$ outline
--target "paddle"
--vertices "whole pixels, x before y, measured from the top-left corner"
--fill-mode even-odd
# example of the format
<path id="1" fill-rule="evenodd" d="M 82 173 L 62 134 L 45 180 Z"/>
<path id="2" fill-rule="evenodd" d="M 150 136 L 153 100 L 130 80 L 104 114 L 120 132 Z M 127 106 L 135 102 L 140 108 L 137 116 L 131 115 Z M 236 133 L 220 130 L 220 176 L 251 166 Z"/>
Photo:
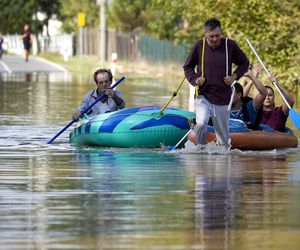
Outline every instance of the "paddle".
<path id="1" fill-rule="evenodd" d="M 61 134 L 69 127 L 75 122 L 78 120 L 76 119 L 74 119 L 70 122 L 62 129 L 52 138 L 46 143 L 49 144 L 50 144 Z M 98 102 L 106 95 L 104 91 L 91 105 L 82 112 L 82 115 L 86 113 L 88 111 Z M 122 82 L 125 78 L 123 75 L 113 86 L 112 86 L 108 89 L 112 89 L 114 88 Z"/>
<path id="2" fill-rule="evenodd" d="M 296 112 L 290 105 L 287 101 L 279 87 L 277 82 L 275 80 L 273 83 L 275 87 L 281 96 L 286 105 L 288 106 L 289 110 L 289 115 L 296 128 L 299 130 L 300 128 L 300 113 Z M 271 76 L 269 72 L 262 61 L 252 45 L 248 39 L 246 39 L 247 42 L 250 47 L 257 58 L 267 74 L 270 79 Z"/>
<path id="3" fill-rule="evenodd" d="M 160 113 L 164 113 L 163 112 L 165 109 L 169 104 L 172 100 L 177 94 L 185 79 L 185 77 L 183 77 L 183 78 L 176 91 L 175 91 L 170 99 L 164 106 L 160 111 Z"/>
<path id="4" fill-rule="evenodd" d="M 167 148 L 171 151 L 176 149 L 188 135 L 191 131 L 193 129 L 191 128 L 180 140 L 175 146 L 170 146 Z"/>

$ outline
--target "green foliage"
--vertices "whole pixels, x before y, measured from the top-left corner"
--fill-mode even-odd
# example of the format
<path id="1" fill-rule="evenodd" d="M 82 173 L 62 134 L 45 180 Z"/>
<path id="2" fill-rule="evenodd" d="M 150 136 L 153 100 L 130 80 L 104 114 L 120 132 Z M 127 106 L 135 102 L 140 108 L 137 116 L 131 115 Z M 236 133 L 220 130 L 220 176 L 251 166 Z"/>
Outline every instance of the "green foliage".
<path id="1" fill-rule="evenodd" d="M 272 74 L 277 75 L 280 82 L 284 82 L 289 88 L 295 89 L 300 82 L 299 69 L 300 57 L 299 53 L 300 43 L 300 1 L 294 0 L 267 0 L 263 1 L 257 0 L 207 0 L 203 1 L 195 0 L 110 0 L 108 6 L 108 26 L 127 32 L 139 30 L 157 38 L 171 40 L 190 48 L 196 40 L 204 36 L 203 22 L 211 17 L 217 17 L 221 22 L 224 35 L 235 40 L 246 53 L 253 63 L 259 63 L 246 43 L 246 38 L 250 40 Z M 51 16 L 55 13 L 63 22 L 63 27 L 66 32 L 74 32 L 78 30 L 77 21 L 78 12 L 86 12 L 86 27 L 91 28 L 99 27 L 99 7 L 95 0 L 0 0 L 1 13 L 0 18 L 0 33 L 21 33 L 24 23 L 29 23 L 34 31 L 38 32 Z M 32 18 L 39 11 L 47 14 L 47 18 L 42 23 Z"/>
<path id="2" fill-rule="evenodd" d="M 271 73 L 278 76 L 280 81 L 285 83 L 289 87 L 294 89 L 299 82 L 299 62 L 300 58 L 299 54 L 300 6 L 300 1 L 290 0 L 286 1 L 272 0 L 261 1 L 255 0 L 220 0 L 216 1 L 210 0 L 203 1 L 195 0 L 170 0 L 166 1 L 160 0 L 151 0 L 151 18 L 144 30 L 150 32 L 150 34 L 161 38 L 169 38 L 184 44 L 190 48 L 194 42 L 204 35 L 204 29 L 203 25 L 206 20 L 211 17 L 217 17 L 221 22 L 224 35 L 237 41 L 253 63 L 259 63 L 246 43 L 247 38 L 251 41 L 264 62 Z"/>
<path id="3" fill-rule="evenodd" d="M 97 5 L 95 0 L 76 0 L 78 1 L 70 0 L 60 0 L 61 4 L 61 8 L 60 12 L 62 17 L 64 32 L 65 31 L 69 33 L 78 31 L 78 26 L 77 17 L 79 12 L 84 12 L 85 14 L 85 27 L 90 28 L 94 28 L 99 26 L 99 6 Z"/>
<path id="4" fill-rule="evenodd" d="M 60 17 L 60 9 L 61 5 L 60 4 L 60 0 L 38 0 L 37 3 L 38 6 L 37 7 L 38 11 L 45 14 L 46 16 L 46 17 L 43 21 L 39 22 L 39 26 L 38 31 L 42 30 L 42 26 L 44 25 L 48 26 L 48 20 L 55 16 L 58 20 Z"/>
<path id="5" fill-rule="evenodd" d="M 148 14 L 150 14 L 146 11 L 147 7 L 147 3 L 150 1 L 144 0 L 114 0 L 109 4 L 108 15 L 108 21 L 111 27 L 121 31 L 127 32 L 131 32 L 140 28 L 145 27 L 149 18 Z"/>
<path id="6" fill-rule="evenodd" d="M 78 30 L 77 19 L 78 12 L 85 12 L 86 16 L 86 27 L 95 28 L 99 23 L 99 7 L 97 5 L 95 0 L 80 0 L 76 1 L 70 0 L 0 0 L 0 7 L 1 11 L 0 20 L 0 32 L 13 34 L 16 33 L 21 33 L 23 29 L 23 25 L 26 23 L 30 24 L 31 29 L 34 33 L 38 33 L 42 31 L 43 25 L 47 25 L 50 18 L 54 16 L 63 21 L 63 29 L 67 32 L 73 32 Z M 36 20 L 36 16 L 39 11 L 47 16 L 43 21 Z"/>
<path id="7" fill-rule="evenodd" d="M 37 33 L 41 32 L 44 24 L 47 25 L 49 20 L 54 14 L 59 15 L 59 10 L 60 4 L 59 0 L 1 0 L 0 3 L 1 14 L 0 17 L 0 32 L 8 34 L 20 33 L 23 31 L 23 27 L 25 23 L 29 24 L 31 28 L 32 32 Z M 36 16 L 38 12 L 44 13 L 46 16 L 44 20 L 42 21 L 37 20 Z"/>
<path id="8" fill-rule="evenodd" d="M 32 24 L 32 15 L 33 11 L 35 8 L 35 1 L 31 0 L 1 0 L 0 3 L 1 14 L 0 17 L 0 31 L 3 33 L 7 33 L 12 34 L 17 33 L 21 33 L 23 29 L 23 25 L 26 23 Z"/>
<path id="9" fill-rule="evenodd" d="M 149 16 L 149 20 L 144 30 L 154 36 L 160 39 L 176 40 L 176 33 L 183 29 L 183 21 L 181 11 L 184 6 L 183 0 L 171 0 L 167 1 L 159 0 L 151 0 L 148 7 Z"/>

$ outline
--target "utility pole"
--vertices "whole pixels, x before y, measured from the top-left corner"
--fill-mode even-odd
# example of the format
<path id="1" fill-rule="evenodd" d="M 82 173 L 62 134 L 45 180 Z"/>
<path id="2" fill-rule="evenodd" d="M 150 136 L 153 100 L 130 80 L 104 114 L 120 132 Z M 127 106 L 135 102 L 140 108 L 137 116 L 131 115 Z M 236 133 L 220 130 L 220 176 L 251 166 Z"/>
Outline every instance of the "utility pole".
<path id="1" fill-rule="evenodd" d="M 101 6 L 100 7 L 99 9 L 100 23 L 100 46 L 99 55 L 101 62 L 105 62 L 106 60 L 106 20 L 105 9 L 107 4 L 107 0 L 97 0 L 97 5 Z"/>
<path id="2" fill-rule="evenodd" d="M 83 54 L 83 26 L 85 26 L 85 13 L 83 12 L 79 12 L 78 15 L 77 20 L 78 18 L 79 34 L 79 55 L 82 56 Z"/>

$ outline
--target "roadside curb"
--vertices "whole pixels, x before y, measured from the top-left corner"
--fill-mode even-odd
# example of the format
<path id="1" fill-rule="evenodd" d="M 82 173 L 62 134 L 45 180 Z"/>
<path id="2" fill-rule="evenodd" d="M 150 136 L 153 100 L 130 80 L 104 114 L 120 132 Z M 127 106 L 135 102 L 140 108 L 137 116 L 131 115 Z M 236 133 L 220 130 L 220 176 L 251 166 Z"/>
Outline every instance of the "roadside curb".
<path id="1" fill-rule="evenodd" d="M 67 69 L 60 65 L 50 61 L 41 57 L 35 56 L 31 56 L 34 57 L 36 59 L 48 64 L 64 72 L 65 73 L 69 73 L 69 71 Z"/>

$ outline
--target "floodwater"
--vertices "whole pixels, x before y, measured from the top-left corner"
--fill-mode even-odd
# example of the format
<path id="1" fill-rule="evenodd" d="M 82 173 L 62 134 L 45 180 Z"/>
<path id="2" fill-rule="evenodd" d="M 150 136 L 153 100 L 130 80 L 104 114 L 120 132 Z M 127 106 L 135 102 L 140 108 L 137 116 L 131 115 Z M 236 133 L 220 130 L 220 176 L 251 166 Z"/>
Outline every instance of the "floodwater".
<path id="1" fill-rule="evenodd" d="M 65 132 L 50 145 L 45 143 L 70 121 L 71 114 L 86 92 L 95 87 L 90 77 L 84 77 L 38 74 L 5 76 L 0 83 L 0 249 L 185 249 L 300 249 L 300 149 L 277 150 L 257 152 L 249 151 L 242 152 L 238 150 L 219 152 L 214 145 L 202 152 L 191 149 L 168 151 L 164 149 L 129 149 L 84 147 L 76 148 L 68 143 L 69 129 Z M 140 79 L 128 78 L 118 87 L 127 101 L 127 107 L 154 105 L 164 105 L 176 89 L 181 79 Z M 171 103 L 172 107 L 188 109 L 188 91 L 185 85 Z"/>

